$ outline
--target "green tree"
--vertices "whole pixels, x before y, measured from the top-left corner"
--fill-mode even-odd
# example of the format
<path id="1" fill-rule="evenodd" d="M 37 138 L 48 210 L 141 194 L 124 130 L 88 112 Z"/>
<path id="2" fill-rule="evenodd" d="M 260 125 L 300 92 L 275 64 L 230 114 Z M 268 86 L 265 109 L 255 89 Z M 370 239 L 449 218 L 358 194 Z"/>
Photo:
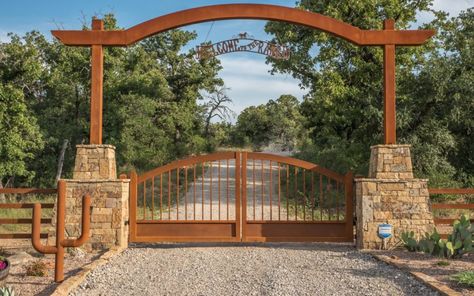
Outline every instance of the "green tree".
<path id="1" fill-rule="evenodd" d="M 32 32 L 26 35 L 23 40 L 15 35 L 10 35 L 11 43 L 1 43 L 0 48 L 0 147 L 1 160 L 0 165 L 0 186 L 14 186 L 14 182 L 18 184 L 22 184 L 41 174 L 35 174 L 35 170 L 30 164 L 36 160 L 36 154 L 42 150 L 44 143 L 44 137 L 40 131 L 40 127 L 35 115 L 30 108 L 30 102 L 41 95 L 44 85 L 41 79 L 43 72 L 40 59 L 34 43 L 39 41 L 39 33 Z"/>
<path id="2" fill-rule="evenodd" d="M 259 105 L 257 106 L 251 106 L 244 109 L 238 116 L 235 129 L 236 141 L 238 146 L 246 147 L 251 146 L 255 150 L 259 150 L 270 143 L 270 139 L 271 125 L 265 105 Z"/>
<path id="3" fill-rule="evenodd" d="M 300 111 L 300 104 L 297 99 L 297 98 L 291 95 L 281 95 L 276 101 L 270 100 L 266 105 L 267 112 L 272 124 L 271 135 L 271 141 L 276 150 L 289 151 L 294 151 L 297 147 L 299 143 L 305 136 L 303 125 L 305 120 Z"/>
<path id="4" fill-rule="evenodd" d="M 104 143 L 116 145 L 119 170 L 137 169 L 146 170 L 185 155 L 204 151 L 207 147 L 203 134 L 204 119 L 198 101 L 202 99 L 201 92 L 212 92 L 223 83 L 217 75 L 221 65 L 217 59 L 195 60 L 193 51 L 184 51 L 183 46 L 196 37 L 196 33 L 179 30 L 172 30 L 149 38 L 131 47 L 107 47 L 104 52 Z M 39 32 L 31 32 L 21 37 L 12 34 L 10 42 L 1 44 L 0 75 L 2 85 L 13 85 L 23 96 L 27 114 L 32 116 L 31 124 L 38 124 L 44 144 L 44 149 L 33 149 L 36 145 L 30 145 L 32 157 L 25 165 L 28 172 L 38 172 L 29 185 L 42 186 L 54 186 L 58 159 L 64 140 L 69 140 L 70 147 L 65 156 L 63 177 L 70 177 L 74 163 L 75 145 L 88 143 L 90 108 L 90 48 L 68 47 L 55 40 L 49 41 Z M 119 29 L 114 16 L 110 14 L 104 17 L 106 29 Z"/>
<path id="5" fill-rule="evenodd" d="M 26 180 L 30 179 L 34 176 L 34 172 L 28 169 L 28 162 L 33 161 L 35 152 L 42 149 L 43 145 L 43 140 L 36 120 L 28 110 L 22 91 L 9 84 L 0 83 L 0 156 L 1 160 L 0 165 L 0 188 L 7 187 L 12 185 L 15 177 L 22 177 Z"/>
<path id="6" fill-rule="evenodd" d="M 289 73 L 300 80 L 302 85 L 309 89 L 301 108 L 310 135 L 303 148 L 303 157 L 342 172 L 351 169 L 366 175 L 371 145 L 382 143 L 383 60 L 382 51 L 379 47 L 359 47 L 337 37 L 303 27 L 285 23 L 269 22 L 266 27 L 266 31 L 273 34 L 279 42 L 288 43 L 292 50 L 292 55 L 288 61 L 280 60 L 271 60 L 275 72 Z M 444 46 L 445 36 L 440 35 L 419 47 L 398 47 L 396 52 L 397 72 L 397 131 L 399 142 L 413 144 L 416 173 L 420 176 L 428 176 L 437 171 L 448 177 L 453 175 L 454 170 L 448 156 L 456 152 L 456 140 L 451 129 L 440 118 L 450 117 L 449 112 L 430 107 L 437 105 L 433 92 L 436 81 L 428 76 L 443 72 L 438 64 L 431 64 L 440 56 Z M 393 0 L 375 3 L 371 1 L 316 1 L 304 0 L 297 3 L 299 8 L 323 14 L 351 24 L 362 29 L 381 29 L 384 19 L 391 18 L 395 19 L 397 29 L 409 29 L 419 12 L 431 11 L 432 0 Z M 440 28 L 444 27 L 445 14 L 435 11 L 436 19 L 422 28 Z M 472 59 L 463 64 L 472 68 Z M 443 100 L 450 101 L 446 95 Z M 440 112 L 438 117 L 432 115 Z M 435 72 L 431 67 L 437 67 Z M 469 99 L 472 103 L 472 94 Z"/>
<path id="7" fill-rule="evenodd" d="M 299 111 L 300 105 L 298 101 L 294 96 L 288 95 L 282 95 L 276 100 L 270 100 L 266 105 L 252 106 L 247 108 L 242 111 L 238 117 L 234 133 L 237 140 L 237 144 L 243 146 L 251 146 L 253 149 L 260 150 L 266 147 L 280 151 L 291 151 L 296 148 L 300 139 L 304 138 L 304 133 L 303 124 L 304 118 Z"/>

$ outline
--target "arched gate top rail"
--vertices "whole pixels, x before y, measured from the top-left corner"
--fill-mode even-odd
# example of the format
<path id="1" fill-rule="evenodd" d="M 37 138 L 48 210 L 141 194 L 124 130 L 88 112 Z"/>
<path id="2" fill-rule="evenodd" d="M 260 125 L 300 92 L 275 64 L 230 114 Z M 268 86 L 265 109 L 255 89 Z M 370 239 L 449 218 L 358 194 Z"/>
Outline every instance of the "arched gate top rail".
<path id="1" fill-rule="evenodd" d="M 315 13 L 294 8 L 267 4 L 223 4 L 194 8 L 180 11 L 158 17 L 144 22 L 125 30 L 108 31 L 96 30 L 89 31 L 79 30 L 55 30 L 51 33 L 66 45 L 86 46 L 93 45 L 124 46 L 130 45 L 150 36 L 172 29 L 193 24 L 210 21 L 233 19 L 250 19 L 283 21 L 327 32 L 358 45 L 383 45 L 387 44 L 404 45 L 420 45 L 435 33 L 431 30 L 406 30 L 402 31 L 390 30 L 364 30 L 330 17 Z"/>
<path id="2" fill-rule="evenodd" d="M 177 168 L 181 168 L 198 164 L 220 160 L 229 159 L 235 159 L 238 152 L 216 152 L 216 153 L 204 155 L 195 156 L 184 159 L 177 160 L 165 165 L 146 172 L 137 177 L 139 183 L 151 178 Z"/>

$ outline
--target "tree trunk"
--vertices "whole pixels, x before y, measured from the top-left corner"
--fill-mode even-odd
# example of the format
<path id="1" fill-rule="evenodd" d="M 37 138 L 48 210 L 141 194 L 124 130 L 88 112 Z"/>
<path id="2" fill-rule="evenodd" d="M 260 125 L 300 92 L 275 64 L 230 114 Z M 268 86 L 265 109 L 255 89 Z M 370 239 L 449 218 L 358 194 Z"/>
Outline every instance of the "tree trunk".
<path id="1" fill-rule="evenodd" d="M 55 182 L 57 183 L 61 177 L 64 160 L 65 151 L 66 151 L 68 144 L 68 139 L 65 139 L 62 146 L 58 161 L 57 173 L 56 175 Z"/>
<path id="2" fill-rule="evenodd" d="M 6 197 L 4 193 L 0 193 L 0 203 L 6 203 Z M 5 188 L 3 187 L 3 183 L 1 179 L 0 180 L 0 189 L 1 189 Z"/>

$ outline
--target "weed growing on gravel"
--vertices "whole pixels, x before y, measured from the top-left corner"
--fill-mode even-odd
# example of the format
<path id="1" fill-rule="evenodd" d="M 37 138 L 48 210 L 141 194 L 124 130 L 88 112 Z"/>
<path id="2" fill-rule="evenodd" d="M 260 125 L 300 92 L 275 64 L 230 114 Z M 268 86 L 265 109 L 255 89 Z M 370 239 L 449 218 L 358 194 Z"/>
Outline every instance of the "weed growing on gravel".
<path id="1" fill-rule="evenodd" d="M 470 287 L 474 287 L 474 271 L 463 271 L 452 276 L 451 279 L 456 281 L 460 284 L 466 285 Z"/>
<path id="2" fill-rule="evenodd" d="M 438 266 L 449 266 L 450 264 L 450 262 L 446 261 L 439 261 L 435 264 Z"/>
<path id="3" fill-rule="evenodd" d="M 42 261 L 41 260 L 37 260 L 25 266 L 26 274 L 26 275 L 31 276 L 36 276 L 43 277 L 47 275 L 48 266 Z"/>

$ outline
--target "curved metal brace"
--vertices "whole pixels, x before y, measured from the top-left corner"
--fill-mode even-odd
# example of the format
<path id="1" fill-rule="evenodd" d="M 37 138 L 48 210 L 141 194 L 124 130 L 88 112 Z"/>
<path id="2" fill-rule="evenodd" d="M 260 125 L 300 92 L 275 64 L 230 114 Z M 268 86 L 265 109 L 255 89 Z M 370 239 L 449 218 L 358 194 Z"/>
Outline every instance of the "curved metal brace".
<path id="1" fill-rule="evenodd" d="M 200 7 L 180 11 L 155 18 L 124 30 L 107 31 L 99 30 L 86 31 L 82 30 L 55 30 L 51 31 L 53 35 L 66 45 L 84 46 L 95 45 L 120 46 L 128 46 L 150 36 L 172 29 L 188 25 L 210 21 L 233 19 L 251 19 L 281 21 L 304 26 L 330 33 L 358 45 L 383 45 L 387 44 L 402 45 L 419 45 L 435 34 L 435 30 L 405 30 L 401 31 L 391 30 L 364 30 L 330 17 L 315 13 L 295 8 L 274 5 L 260 4 L 225 4 Z"/>
<path id="2" fill-rule="evenodd" d="M 32 244 L 35 250 L 43 254 L 56 254 L 58 249 L 54 246 L 47 246 L 42 244 L 41 241 L 40 237 L 41 229 L 41 217 L 42 211 L 40 202 L 33 205 L 33 213 L 32 236 Z"/>
<path id="3" fill-rule="evenodd" d="M 64 247 L 79 247 L 83 245 L 89 239 L 90 233 L 90 212 L 91 198 L 89 194 L 87 194 L 83 196 L 82 207 L 82 215 L 81 236 L 76 239 L 65 239 L 61 241 L 61 245 Z"/>

